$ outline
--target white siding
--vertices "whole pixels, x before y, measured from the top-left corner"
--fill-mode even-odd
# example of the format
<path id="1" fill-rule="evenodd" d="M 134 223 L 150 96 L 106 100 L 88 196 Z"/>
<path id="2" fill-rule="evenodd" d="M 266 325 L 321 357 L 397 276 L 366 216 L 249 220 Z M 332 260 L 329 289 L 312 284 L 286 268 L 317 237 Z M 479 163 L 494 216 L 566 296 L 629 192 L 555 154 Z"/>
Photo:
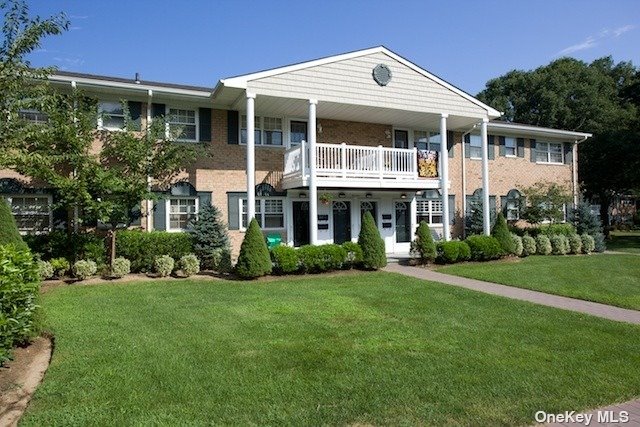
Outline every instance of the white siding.
<path id="1" fill-rule="evenodd" d="M 313 98 L 320 101 L 369 106 L 439 114 L 444 113 L 461 116 L 486 117 L 486 111 L 469 100 L 438 83 L 422 75 L 382 52 L 367 55 L 280 74 L 248 82 L 248 89 L 258 94 L 279 97 L 305 99 Z M 372 69 L 381 62 L 391 68 L 392 78 L 387 86 L 381 87 L 372 78 Z"/>

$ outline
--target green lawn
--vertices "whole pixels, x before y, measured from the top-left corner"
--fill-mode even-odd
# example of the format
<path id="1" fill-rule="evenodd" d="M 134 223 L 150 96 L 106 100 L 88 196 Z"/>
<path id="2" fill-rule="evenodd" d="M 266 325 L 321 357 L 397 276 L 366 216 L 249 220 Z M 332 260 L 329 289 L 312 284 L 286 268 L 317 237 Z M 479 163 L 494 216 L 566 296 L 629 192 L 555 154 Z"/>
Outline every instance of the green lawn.
<path id="1" fill-rule="evenodd" d="M 55 350 L 49 370 L 22 420 L 22 425 L 198 425 L 214 423 L 228 425 L 337 425 L 360 424 L 387 425 L 443 424 L 490 425 L 533 424 L 535 410 L 554 412 L 583 409 L 626 400 L 640 395 L 640 327 L 501 298 L 387 273 L 363 273 L 349 276 L 301 277 L 269 282 L 173 281 L 62 287 L 43 294 L 47 325 L 55 333 Z"/>
<path id="2" fill-rule="evenodd" d="M 637 255 L 594 254 L 587 256 L 533 256 L 516 260 L 509 260 L 487 263 L 468 263 L 445 266 L 437 270 L 441 272 L 518 287 L 633 309 L 640 310 L 640 259 Z"/>
<path id="3" fill-rule="evenodd" d="M 640 232 L 636 231 L 637 232 L 611 232 L 610 234 L 611 240 L 607 240 L 607 249 L 612 251 L 616 251 L 633 253 L 640 254 Z"/>

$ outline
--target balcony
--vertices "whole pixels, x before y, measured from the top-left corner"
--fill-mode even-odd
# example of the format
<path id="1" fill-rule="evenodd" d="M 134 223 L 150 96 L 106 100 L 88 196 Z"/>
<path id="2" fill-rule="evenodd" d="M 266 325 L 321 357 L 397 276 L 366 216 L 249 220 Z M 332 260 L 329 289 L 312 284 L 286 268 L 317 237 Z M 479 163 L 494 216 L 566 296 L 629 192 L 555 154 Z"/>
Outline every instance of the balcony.
<path id="1" fill-rule="evenodd" d="M 315 148 L 316 166 L 316 183 L 320 187 L 369 188 L 405 189 L 424 189 L 439 188 L 439 181 L 438 176 L 420 177 L 418 172 L 424 169 L 419 167 L 419 157 L 417 149 L 403 149 L 383 147 L 371 147 L 342 144 L 327 144 L 317 143 Z M 282 184 L 285 189 L 304 187 L 309 185 L 309 145 L 303 141 L 299 146 L 293 147 L 285 152 L 284 173 Z"/>

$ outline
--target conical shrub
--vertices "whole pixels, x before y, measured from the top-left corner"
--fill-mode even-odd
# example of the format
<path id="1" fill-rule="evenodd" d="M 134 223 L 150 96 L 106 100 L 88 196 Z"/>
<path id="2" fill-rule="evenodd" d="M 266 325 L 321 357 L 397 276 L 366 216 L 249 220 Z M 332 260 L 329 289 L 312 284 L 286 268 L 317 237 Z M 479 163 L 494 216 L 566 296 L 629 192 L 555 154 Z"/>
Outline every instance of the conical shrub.
<path id="1" fill-rule="evenodd" d="M 4 198 L 0 197 L 0 245 L 13 245 L 18 249 L 28 249 L 20 234 L 18 229 L 10 207 Z"/>
<path id="2" fill-rule="evenodd" d="M 249 226 L 246 232 L 242 243 L 238 260 L 235 269 L 236 274 L 241 278 L 252 279 L 266 275 L 271 273 L 272 269 L 272 264 L 269 252 L 263 235 L 257 221 L 254 217 L 250 222 Z"/>
<path id="3" fill-rule="evenodd" d="M 500 212 L 497 216 L 495 224 L 492 230 L 491 235 L 497 239 L 504 252 L 509 255 L 514 254 L 515 250 L 515 246 L 506 222 L 504 215 Z"/>
<path id="4" fill-rule="evenodd" d="M 436 256 L 436 248 L 431 231 L 428 225 L 425 221 L 421 221 L 416 232 L 416 238 L 412 245 L 414 250 L 418 255 L 421 263 L 426 264 L 435 260 Z"/>
<path id="5" fill-rule="evenodd" d="M 385 246 L 384 241 L 380 235 L 379 231 L 370 212 L 365 212 L 362 219 L 362 225 L 358 239 L 358 243 L 362 249 L 363 253 L 362 267 L 366 269 L 376 270 L 386 266 L 387 262 L 385 251 Z"/>

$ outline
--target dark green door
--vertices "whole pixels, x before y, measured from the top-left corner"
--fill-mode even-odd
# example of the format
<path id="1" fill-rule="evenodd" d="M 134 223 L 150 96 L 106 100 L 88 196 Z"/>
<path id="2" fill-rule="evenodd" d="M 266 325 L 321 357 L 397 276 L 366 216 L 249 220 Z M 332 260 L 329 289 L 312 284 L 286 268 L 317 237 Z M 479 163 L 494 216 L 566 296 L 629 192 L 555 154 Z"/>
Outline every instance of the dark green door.
<path id="1" fill-rule="evenodd" d="M 294 239 L 294 246 L 297 247 L 309 244 L 310 240 L 309 225 L 309 206 L 308 202 L 297 202 L 293 201 L 293 217 Z"/>
<path id="2" fill-rule="evenodd" d="M 335 244 L 340 244 L 351 240 L 351 226 L 350 201 L 335 201 L 333 204 L 333 239 Z"/>

